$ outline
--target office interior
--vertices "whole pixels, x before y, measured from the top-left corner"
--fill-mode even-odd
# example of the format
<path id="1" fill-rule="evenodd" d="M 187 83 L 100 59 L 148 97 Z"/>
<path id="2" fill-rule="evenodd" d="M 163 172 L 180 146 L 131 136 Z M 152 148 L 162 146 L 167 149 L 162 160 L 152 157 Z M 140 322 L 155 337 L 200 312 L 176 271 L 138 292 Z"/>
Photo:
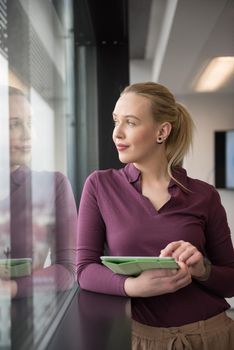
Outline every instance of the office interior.
<path id="1" fill-rule="evenodd" d="M 97 294 L 80 290 L 76 282 L 69 282 L 73 272 L 50 269 L 55 260 L 54 253 L 59 245 L 51 234 L 58 219 L 57 199 L 62 186 L 74 200 L 77 210 L 85 178 L 95 169 L 121 168 L 111 137 L 113 125 L 112 110 L 121 90 L 130 83 L 142 81 L 154 81 L 166 85 L 190 111 L 196 127 L 193 148 L 183 161 L 189 175 L 216 186 L 215 133 L 234 131 L 234 62 L 233 30 L 234 26 L 234 0 L 99 0 L 0 0 L 0 91 L 1 119 L 0 138 L 1 146 L 0 161 L 0 260 L 18 259 L 15 235 L 27 229 L 16 221 L 14 228 L 14 217 L 21 208 L 20 201 L 15 212 L 11 181 L 20 181 L 25 172 L 12 180 L 13 158 L 12 133 L 17 124 L 9 125 L 12 104 L 23 109 L 18 118 L 31 118 L 26 127 L 30 129 L 24 151 L 30 154 L 30 184 L 24 189 L 24 205 L 30 206 L 29 241 L 23 242 L 38 263 L 37 269 L 51 272 L 29 277 L 23 283 L 20 297 L 13 297 L 9 286 L 4 287 L 4 292 L 0 293 L 0 349 L 12 350 L 37 349 L 89 349 L 131 349 L 130 308 L 130 299 Z M 231 73 L 218 86 L 199 87 L 200 78 L 211 60 L 218 57 L 227 58 L 231 66 Z M 233 214 L 234 186 L 231 179 L 231 186 L 216 187 L 226 210 L 228 221 L 234 242 L 234 218 Z M 0 267 L 1 278 L 6 279 L 10 266 Z M 18 92 L 9 96 L 9 87 L 16 88 Z M 232 297 L 229 302 L 234 310 L 234 301 Z M 234 149 L 232 148 L 232 165 L 234 162 Z M 224 77 L 226 73 L 222 72 L 217 75 Z M 75 257 L 65 256 L 70 261 Z M 27 262 L 29 268 L 35 268 Z"/>

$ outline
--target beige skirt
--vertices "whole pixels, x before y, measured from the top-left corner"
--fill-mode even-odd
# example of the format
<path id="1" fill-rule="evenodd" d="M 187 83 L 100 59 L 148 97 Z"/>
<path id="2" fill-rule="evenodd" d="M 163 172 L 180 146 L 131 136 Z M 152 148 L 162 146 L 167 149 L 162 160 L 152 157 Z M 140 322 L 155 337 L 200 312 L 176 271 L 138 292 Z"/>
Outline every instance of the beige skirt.
<path id="1" fill-rule="evenodd" d="M 225 312 L 220 314 L 207 320 L 188 324 L 180 327 L 173 327 L 165 328 L 148 326 L 137 322 L 133 320 L 132 323 L 132 350 L 234 350 L 234 321 L 227 316 Z"/>

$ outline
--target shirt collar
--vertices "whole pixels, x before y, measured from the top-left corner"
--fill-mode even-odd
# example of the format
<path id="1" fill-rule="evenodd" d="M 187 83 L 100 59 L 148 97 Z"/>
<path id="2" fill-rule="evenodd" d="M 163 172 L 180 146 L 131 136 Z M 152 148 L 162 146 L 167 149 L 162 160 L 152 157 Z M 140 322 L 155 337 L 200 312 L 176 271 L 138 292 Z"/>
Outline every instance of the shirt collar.
<path id="1" fill-rule="evenodd" d="M 30 172 L 30 169 L 26 166 L 21 166 L 11 173 L 11 183 L 14 185 L 20 185 L 25 181 L 27 177 Z"/>
<path id="2" fill-rule="evenodd" d="M 140 171 L 140 170 L 135 167 L 133 163 L 130 163 L 126 165 L 123 169 L 124 172 L 127 178 L 130 183 L 133 183 L 139 180 L 141 172 Z"/>
<path id="3" fill-rule="evenodd" d="M 187 192 L 185 189 L 188 189 L 188 180 L 187 173 L 185 169 L 181 167 L 176 167 L 178 168 L 173 169 L 172 174 L 174 178 L 178 181 L 178 183 L 173 179 L 171 178 L 168 188 L 175 186 L 179 187 Z M 179 185 L 181 184 L 182 186 Z"/>
<path id="4" fill-rule="evenodd" d="M 135 167 L 133 163 L 128 163 L 123 169 L 124 172 L 127 178 L 130 183 L 134 183 L 138 181 L 141 173 L 140 170 Z M 181 167 L 176 167 L 172 172 L 173 177 L 182 185 L 186 188 L 188 188 L 188 182 L 187 173 L 185 169 Z M 182 189 L 184 188 L 178 184 L 174 179 L 171 179 L 169 184 L 168 188 L 170 188 L 174 186 L 178 186 Z"/>

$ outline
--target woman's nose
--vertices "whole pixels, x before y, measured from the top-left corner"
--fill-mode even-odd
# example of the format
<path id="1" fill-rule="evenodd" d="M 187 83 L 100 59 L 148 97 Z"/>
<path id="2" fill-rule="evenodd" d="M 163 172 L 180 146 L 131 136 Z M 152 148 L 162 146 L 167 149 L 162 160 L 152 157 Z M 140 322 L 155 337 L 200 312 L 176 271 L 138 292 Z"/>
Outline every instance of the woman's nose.
<path id="1" fill-rule="evenodd" d="M 26 124 L 24 126 L 23 124 L 22 133 L 22 138 L 25 140 L 30 140 L 31 138 L 31 127 Z"/>
<path id="2" fill-rule="evenodd" d="M 113 133 L 114 138 L 124 138 L 124 130 L 122 124 L 118 124 L 120 125 L 115 126 Z"/>

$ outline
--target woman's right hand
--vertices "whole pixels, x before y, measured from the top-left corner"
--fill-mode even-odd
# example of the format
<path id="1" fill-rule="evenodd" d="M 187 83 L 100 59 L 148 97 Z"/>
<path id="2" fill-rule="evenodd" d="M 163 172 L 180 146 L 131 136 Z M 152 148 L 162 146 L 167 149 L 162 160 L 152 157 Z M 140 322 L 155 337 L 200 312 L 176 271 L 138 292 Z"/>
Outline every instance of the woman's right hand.
<path id="1" fill-rule="evenodd" d="M 182 262 L 177 262 L 180 266 L 179 270 L 159 269 L 150 270 L 142 272 L 139 276 L 135 277 L 128 277 L 125 281 L 124 288 L 127 295 L 131 297 L 151 297 L 174 292 L 188 285 L 192 282 L 192 278 L 188 268 L 186 264 Z"/>

